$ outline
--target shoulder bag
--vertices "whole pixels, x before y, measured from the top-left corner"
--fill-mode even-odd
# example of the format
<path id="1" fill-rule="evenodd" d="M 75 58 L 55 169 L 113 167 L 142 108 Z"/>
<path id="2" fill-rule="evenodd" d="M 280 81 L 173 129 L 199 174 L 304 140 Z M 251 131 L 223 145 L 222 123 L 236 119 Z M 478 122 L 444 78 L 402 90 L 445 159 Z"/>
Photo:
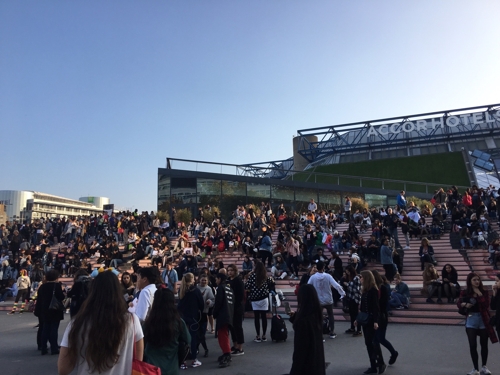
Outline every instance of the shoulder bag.
<path id="1" fill-rule="evenodd" d="M 145 362 L 136 359 L 136 353 L 135 330 L 135 324 L 133 318 L 131 314 L 132 324 L 132 329 L 134 330 L 133 341 L 133 350 L 132 371 L 132 375 L 161 375 L 161 371 L 160 368 Z"/>
<path id="2" fill-rule="evenodd" d="M 368 324 L 370 320 L 370 314 L 365 312 L 360 311 L 357 315 L 356 320 L 359 325 L 364 326 Z"/>
<path id="3" fill-rule="evenodd" d="M 58 283 L 54 283 L 53 293 L 52 296 L 51 301 L 49 306 L 49 310 L 56 311 L 61 311 L 61 312 L 65 310 L 63 303 L 55 297 L 55 291 L 57 284 Z"/>

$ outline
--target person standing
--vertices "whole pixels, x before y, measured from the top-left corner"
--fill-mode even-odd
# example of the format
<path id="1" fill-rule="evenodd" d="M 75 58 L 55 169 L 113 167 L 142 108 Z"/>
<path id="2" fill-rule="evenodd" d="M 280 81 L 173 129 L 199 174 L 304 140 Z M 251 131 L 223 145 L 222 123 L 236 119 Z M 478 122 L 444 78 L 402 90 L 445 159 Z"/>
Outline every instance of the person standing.
<path id="1" fill-rule="evenodd" d="M 317 205 L 314 200 L 315 199 L 310 199 L 310 203 L 308 205 L 308 211 L 312 212 L 313 214 L 315 213 L 317 209 Z"/>
<path id="2" fill-rule="evenodd" d="M 344 332 L 350 334 L 354 336 L 358 336 L 362 335 L 361 330 L 361 326 L 355 326 L 356 317 L 359 311 L 359 305 L 361 301 L 361 284 L 360 279 L 355 269 L 352 265 L 348 265 L 345 271 L 347 276 L 346 286 L 347 288 L 347 299 L 351 324 L 350 328 Z"/>
<path id="3" fill-rule="evenodd" d="M 194 275 L 191 273 L 186 273 L 183 277 L 179 293 L 179 298 L 178 309 L 182 319 L 186 322 L 191 336 L 191 351 L 192 367 L 197 367 L 203 365 L 197 358 L 199 332 L 201 325 L 202 314 L 204 307 L 203 297 L 199 289 L 195 285 Z M 181 364 L 185 370 L 188 367 L 184 364 Z"/>
<path id="4" fill-rule="evenodd" d="M 390 236 L 394 239 L 396 248 L 401 248 L 401 246 L 398 237 L 398 231 L 397 231 L 399 220 L 400 222 L 399 216 L 395 213 L 393 212 L 392 208 L 388 208 L 387 210 L 387 214 L 384 218 L 383 225 L 387 228 L 387 232 L 388 230 Z"/>
<path id="5" fill-rule="evenodd" d="M 334 339 L 338 336 L 334 331 L 334 324 L 333 305 L 334 301 L 331 287 L 335 288 L 340 295 L 341 300 L 345 295 L 343 288 L 336 282 L 330 274 L 324 272 L 325 264 L 321 261 L 317 261 L 316 266 L 318 272 L 313 275 L 309 278 L 308 284 L 313 285 L 317 292 L 321 307 L 327 310 L 329 321 L 329 335 L 330 339 Z"/>
<path id="6" fill-rule="evenodd" d="M 215 300 L 214 293 L 211 286 L 208 284 L 209 280 L 208 275 L 202 273 L 199 277 L 199 282 L 198 287 L 203 297 L 204 304 L 204 308 L 202 314 L 201 323 L 200 321 L 201 327 L 199 333 L 199 340 L 205 351 L 204 357 L 208 357 L 208 348 L 206 344 L 206 334 L 208 322 L 208 314 L 209 310 L 213 307 Z"/>
<path id="7" fill-rule="evenodd" d="M 384 237 L 383 243 L 380 250 L 381 262 L 385 271 L 385 275 L 388 280 L 392 282 L 393 279 L 396 272 L 395 271 L 394 263 L 392 253 L 393 255 L 393 249 L 389 245 L 389 239 Z"/>
<path id="8" fill-rule="evenodd" d="M 371 271 L 365 270 L 360 272 L 360 277 L 362 285 L 362 294 L 361 298 L 360 311 L 368 315 L 367 321 L 362 325 L 365 342 L 370 362 L 370 366 L 363 374 L 380 374 L 384 373 L 386 368 L 379 343 L 375 341 L 376 332 L 379 328 L 379 316 L 380 312 L 379 299 L 378 295 L 379 293 L 374 277 Z M 356 321 L 355 325 L 361 324 Z"/>
<path id="9" fill-rule="evenodd" d="M 222 349 L 223 355 L 219 357 L 219 367 L 223 368 L 229 366 L 231 361 L 231 352 L 229 334 L 230 327 L 232 327 L 234 308 L 234 295 L 230 285 L 226 282 L 227 276 L 221 272 L 216 275 L 216 282 L 217 286 L 216 297 L 214 306 L 213 315 L 216 320 L 216 327 L 218 342 L 221 349 Z"/>
<path id="10" fill-rule="evenodd" d="M 161 278 L 167 287 L 169 289 L 175 294 L 177 294 L 177 288 L 178 276 L 177 272 L 174 268 L 172 259 L 168 259 L 165 270 L 162 273 Z"/>
<path id="11" fill-rule="evenodd" d="M 350 215 L 352 207 L 352 202 L 348 196 L 346 196 L 345 199 L 344 206 L 344 210 L 345 220 L 349 222 L 350 222 Z"/>
<path id="12" fill-rule="evenodd" d="M 390 285 L 387 281 L 377 270 L 373 270 L 372 273 L 374 276 L 375 282 L 379 290 L 379 304 L 380 308 L 379 321 L 379 328 L 376 330 L 375 339 L 378 344 L 382 345 L 387 348 L 391 352 L 391 356 L 388 363 L 392 365 L 395 363 L 399 354 L 394 348 L 392 344 L 386 339 L 386 334 L 388 323 L 388 309 L 391 292 Z"/>
<path id="13" fill-rule="evenodd" d="M 61 283 L 58 282 L 59 274 L 57 270 L 49 270 L 45 276 L 45 281 L 38 290 L 37 302 L 35 308 L 34 315 L 39 318 L 39 329 L 41 332 L 40 350 L 42 355 L 48 354 L 47 341 L 50 341 L 51 354 L 59 354 L 59 349 L 57 340 L 60 321 L 64 319 L 64 310 L 54 310 L 49 308 L 53 296 L 62 303 L 64 296 Z"/>
<path id="14" fill-rule="evenodd" d="M 263 263 L 256 260 L 254 272 L 250 273 L 247 281 L 245 284 L 245 289 L 249 291 L 249 296 L 254 314 L 254 321 L 256 334 L 255 342 L 259 343 L 263 341 L 267 341 L 266 337 L 267 327 L 267 313 L 269 310 L 269 294 L 271 291 L 275 292 L 275 286 L 274 279 L 267 276 L 267 271 Z M 260 335 L 261 320 L 262 322 L 262 338 Z"/>
<path id="15" fill-rule="evenodd" d="M 21 307 L 19 312 L 21 315 L 24 311 L 25 305 L 29 300 L 30 296 L 30 292 L 31 282 L 26 270 L 22 269 L 20 272 L 20 276 L 17 280 L 18 291 L 12 310 L 7 314 L 11 315 L 15 314 L 19 300 L 21 298 Z"/>
<path id="16" fill-rule="evenodd" d="M 471 358 L 474 367 L 467 375 L 492 375 L 487 367 L 488 351 L 488 338 L 493 343 L 499 342 L 493 327 L 489 324 L 489 314 L 490 302 L 488 293 L 484 288 L 480 277 L 476 273 L 472 272 L 467 276 L 466 289 L 462 291 L 457 303 L 457 307 L 464 309 L 467 315 L 466 320 L 466 332 L 468 339 Z M 477 346 L 477 335 L 480 339 L 482 368 L 479 373 Z"/>
<path id="17" fill-rule="evenodd" d="M 137 282 L 136 286 L 140 291 L 136 307 L 135 312 L 142 325 L 147 317 L 153 303 L 154 298 L 154 294 L 157 289 L 155 284 L 156 280 L 157 267 L 145 267 L 138 269 L 137 274 Z"/>
<path id="18" fill-rule="evenodd" d="M 73 320 L 68 324 L 61 342 L 61 351 L 58 363 L 58 375 L 67 375 L 71 373 L 80 375 L 87 374 L 116 375 L 132 373 L 132 360 L 135 352 L 135 358 L 142 362 L 144 345 L 143 332 L 138 317 L 127 312 L 127 307 L 118 278 L 110 271 L 100 272 L 92 282 L 87 300 Z"/>
<path id="19" fill-rule="evenodd" d="M 293 361 L 289 375 L 301 375 L 306 374 L 323 375 L 326 373 L 322 329 L 322 308 L 315 287 L 307 284 L 300 285 L 297 298 L 298 304 L 298 308 L 296 312 L 291 312 L 290 321 L 293 325 L 294 332 L 294 350 L 292 359 Z"/>
<path id="20" fill-rule="evenodd" d="M 404 210 L 406 211 L 407 202 L 405 196 L 405 192 L 403 189 L 398 196 L 397 199 L 397 205 L 401 208 L 399 209 Z"/>
<path id="21" fill-rule="evenodd" d="M 185 343 L 190 346 L 191 338 L 185 322 L 181 318 L 175 304 L 175 297 L 172 291 L 163 286 L 156 291 L 154 297 L 154 301 L 149 315 L 144 325 L 144 334 L 146 343 L 144 352 L 146 356 L 146 362 L 158 367 L 161 369 L 162 375 L 179 375 L 178 347 L 180 343 Z"/>
<path id="22" fill-rule="evenodd" d="M 243 320 L 244 314 L 244 283 L 239 275 L 237 266 L 234 263 L 227 266 L 227 276 L 228 274 L 227 282 L 230 286 L 233 292 L 234 298 L 234 304 L 233 323 L 231 326 L 231 334 L 233 342 L 233 346 L 231 354 L 234 356 L 239 356 L 244 354 L 243 346 L 244 342 Z"/>
<path id="23" fill-rule="evenodd" d="M 500 338 L 500 292 L 499 294 L 500 288 L 500 273 L 498 274 L 497 274 L 495 279 L 495 283 L 492 287 L 492 290 L 493 296 L 492 296 L 490 308 L 496 312 L 496 328 L 497 334 Z"/>

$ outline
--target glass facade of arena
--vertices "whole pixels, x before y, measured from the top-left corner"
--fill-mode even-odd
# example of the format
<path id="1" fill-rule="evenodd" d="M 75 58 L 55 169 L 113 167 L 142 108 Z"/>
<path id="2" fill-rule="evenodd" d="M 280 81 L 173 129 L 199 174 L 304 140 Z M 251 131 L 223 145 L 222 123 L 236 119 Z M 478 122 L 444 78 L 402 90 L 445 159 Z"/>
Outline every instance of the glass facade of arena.
<path id="1" fill-rule="evenodd" d="M 293 184 L 289 181 L 263 178 L 241 177 L 235 178 L 234 176 L 165 169 L 159 169 L 158 180 L 158 210 L 170 213 L 172 208 L 178 209 L 188 209 L 191 213 L 192 217 L 196 217 L 199 207 L 216 207 L 227 222 L 238 205 L 247 205 L 252 204 L 257 207 L 261 206 L 262 202 L 271 204 L 273 212 L 277 212 L 278 206 L 283 203 L 288 213 L 306 211 L 311 198 L 315 200 L 319 209 L 339 211 L 346 195 L 353 197 L 363 198 L 370 206 L 382 207 L 387 205 L 388 201 L 395 200 L 395 197 L 381 194 L 366 194 L 361 192 L 336 190 L 320 184 L 304 183 Z"/>

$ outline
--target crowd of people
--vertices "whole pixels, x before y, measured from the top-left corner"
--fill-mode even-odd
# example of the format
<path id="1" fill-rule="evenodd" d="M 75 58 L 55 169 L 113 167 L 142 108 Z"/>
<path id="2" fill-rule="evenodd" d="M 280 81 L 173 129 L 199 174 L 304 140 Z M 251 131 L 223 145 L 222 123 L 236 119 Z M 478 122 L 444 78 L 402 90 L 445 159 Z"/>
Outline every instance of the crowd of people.
<path id="1" fill-rule="evenodd" d="M 233 357 L 243 355 L 245 339 L 242 326 L 244 311 L 254 311 L 255 343 L 267 342 L 267 313 L 271 311 L 276 296 L 275 279 L 301 280 L 297 285 L 298 309 L 290 314 L 295 332 L 292 374 L 304 373 L 305 368 L 316 368 L 313 373 L 324 374 L 323 333 L 332 339 L 336 338 L 333 308 L 340 302 L 352 325 L 345 333 L 364 337 L 370 364 L 366 373 L 383 373 L 387 367 L 379 345 L 385 346 L 390 352 L 389 364 L 394 364 L 399 354 L 385 337 L 390 309 L 409 309 L 411 297 L 408 286 L 402 281 L 403 267 L 400 252 L 410 248 L 412 238 L 419 239 L 424 288 L 429 304 L 446 296 L 449 302 L 468 310 L 466 327 L 474 368 L 470 375 L 479 374 L 475 337 L 480 336 L 482 362 L 481 375 L 487 375 L 487 336 L 494 342 L 495 333 L 485 314 L 487 306 L 498 311 L 498 277 L 490 300 L 477 275 L 469 274 L 465 290 L 460 287 L 456 269 L 450 264 L 445 264 L 439 276 L 430 239 L 438 238 L 447 230 L 460 232 L 463 247 L 487 245 L 494 268 L 500 260 L 500 240 L 488 241 L 492 221 L 497 219 L 498 192 L 472 188 L 461 196 L 453 186 L 448 192 L 437 190 L 431 201 L 431 207 L 418 207 L 401 192 L 394 207 L 353 210 L 352 200 L 346 196 L 341 211 L 321 210 L 312 198 L 306 212 L 289 214 L 282 203 L 276 208 L 263 202 L 258 210 L 253 206 L 238 206 L 227 225 L 221 215 L 214 215 L 213 222 L 206 222 L 201 209 L 198 217 L 189 224 L 162 221 L 152 212 L 111 213 L 85 218 L 39 219 L 31 223 L 8 223 L 0 227 L 2 243 L 0 301 L 12 295 L 16 299 L 10 314 L 22 313 L 28 308 L 39 318 L 37 345 L 42 355 L 59 353 L 59 373 L 131 373 L 132 358 L 157 366 L 163 374 L 176 374 L 180 369 L 202 366 L 202 357 L 210 356 L 205 334 L 215 334 L 222 352 L 217 361 L 221 368 L 230 366 Z M 245 256 L 242 264 L 223 265 L 222 252 L 240 252 Z M 72 318 L 58 347 L 58 328 L 67 308 Z M 369 262 L 379 262 L 385 274 L 365 269 Z M 73 277 L 73 285 L 68 289 L 57 281 L 62 276 Z M 336 226 L 346 222 L 348 228 L 340 233 Z M 340 255 L 348 253 L 348 264 L 343 264 Z M 402 233 L 406 246 L 401 245 L 397 234 Z M 146 259 L 149 266 L 139 266 Z M 171 245 L 172 236 L 178 239 Z"/>

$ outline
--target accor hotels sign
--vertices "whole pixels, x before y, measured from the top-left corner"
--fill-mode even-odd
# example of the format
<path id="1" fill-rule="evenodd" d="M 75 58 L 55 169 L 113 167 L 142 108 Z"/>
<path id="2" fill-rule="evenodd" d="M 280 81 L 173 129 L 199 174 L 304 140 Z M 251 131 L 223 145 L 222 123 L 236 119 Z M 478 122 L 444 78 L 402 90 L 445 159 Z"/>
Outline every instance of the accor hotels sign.
<path id="1" fill-rule="evenodd" d="M 398 122 L 391 124 L 386 124 L 378 126 L 370 126 L 368 129 L 367 136 L 385 136 L 390 134 L 407 133 L 411 133 L 415 131 L 424 131 L 447 127 L 453 128 L 462 125 L 477 125 L 494 123 L 496 121 L 500 121 L 500 110 L 488 112 L 489 111 L 456 115 L 444 116 L 435 118 Z"/>

